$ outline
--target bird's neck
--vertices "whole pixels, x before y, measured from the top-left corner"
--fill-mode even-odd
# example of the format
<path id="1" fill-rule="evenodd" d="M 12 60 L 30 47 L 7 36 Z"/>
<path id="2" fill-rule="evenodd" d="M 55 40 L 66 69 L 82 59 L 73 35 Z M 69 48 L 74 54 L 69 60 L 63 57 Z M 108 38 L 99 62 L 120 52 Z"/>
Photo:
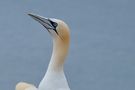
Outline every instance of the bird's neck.
<path id="1" fill-rule="evenodd" d="M 39 90 L 59 90 L 61 88 L 68 90 L 69 90 L 69 88 L 65 75 L 64 76 L 63 66 L 66 55 L 67 56 L 69 45 L 69 41 L 65 42 L 64 40 L 64 42 L 58 39 L 54 39 L 53 42 L 53 51 L 51 59 L 46 73 L 44 77 L 40 83 L 39 86 Z"/>
<path id="2" fill-rule="evenodd" d="M 69 45 L 69 41 L 66 41 L 66 42 L 62 40 L 57 38 L 58 39 L 54 39 L 53 42 L 53 51 L 52 55 L 48 68 L 49 71 L 53 71 L 58 72 L 63 70 L 63 68 L 64 62 L 68 52 Z"/>

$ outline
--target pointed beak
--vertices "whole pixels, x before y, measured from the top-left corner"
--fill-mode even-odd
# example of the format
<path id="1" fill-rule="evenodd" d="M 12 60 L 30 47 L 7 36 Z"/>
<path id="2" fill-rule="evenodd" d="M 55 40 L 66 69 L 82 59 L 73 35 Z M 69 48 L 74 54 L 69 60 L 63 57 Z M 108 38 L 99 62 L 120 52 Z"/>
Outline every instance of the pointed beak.
<path id="1" fill-rule="evenodd" d="M 28 15 L 33 18 L 33 19 L 37 21 L 45 27 L 48 31 L 51 30 L 56 30 L 56 29 L 53 25 L 51 20 L 48 18 L 43 17 L 35 14 L 29 13 Z"/>

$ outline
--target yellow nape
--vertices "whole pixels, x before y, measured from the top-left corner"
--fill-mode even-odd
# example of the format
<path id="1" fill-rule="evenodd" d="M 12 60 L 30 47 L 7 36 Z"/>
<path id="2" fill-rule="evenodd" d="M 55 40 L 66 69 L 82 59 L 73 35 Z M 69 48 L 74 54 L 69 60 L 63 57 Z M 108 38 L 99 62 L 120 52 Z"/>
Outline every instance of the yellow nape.
<path id="1" fill-rule="evenodd" d="M 25 90 L 29 88 L 36 88 L 34 85 L 23 82 L 19 82 L 16 86 L 16 89 L 14 90 Z"/>

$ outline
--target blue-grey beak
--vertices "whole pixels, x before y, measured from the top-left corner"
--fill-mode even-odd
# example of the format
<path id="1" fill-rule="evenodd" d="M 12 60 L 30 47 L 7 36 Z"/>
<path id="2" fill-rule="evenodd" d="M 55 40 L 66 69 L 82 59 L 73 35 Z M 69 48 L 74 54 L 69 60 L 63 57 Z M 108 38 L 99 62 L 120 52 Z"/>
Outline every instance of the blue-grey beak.
<path id="1" fill-rule="evenodd" d="M 35 14 L 29 13 L 28 15 L 32 17 L 33 19 L 37 21 L 41 24 L 49 31 L 50 30 L 54 30 L 57 34 L 56 28 L 58 24 L 55 22 L 54 22 L 48 18 L 43 17 Z"/>

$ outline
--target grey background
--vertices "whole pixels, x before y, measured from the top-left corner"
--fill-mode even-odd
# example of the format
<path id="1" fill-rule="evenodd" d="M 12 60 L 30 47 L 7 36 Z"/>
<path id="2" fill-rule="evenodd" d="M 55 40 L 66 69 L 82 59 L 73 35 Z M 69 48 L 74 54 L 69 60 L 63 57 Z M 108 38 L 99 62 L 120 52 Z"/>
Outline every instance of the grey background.
<path id="1" fill-rule="evenodd" d="M 35 21 L 30 18 L 26 13 L 31 12 L 47 17 L 52 17 L 61 19 L 68 23 L 71 29 L 71 45 L 70 50 L 65 66 L 65 71 L 71 90 L 135 90 L 135 0 L 1 0 L 0 3 L 0 90 L 13 90 L 16 83 L 20 81 L 24 81 L 35 84 L 37 86 L 44 75 L 51 55 L 52 46 L 52 42 L 50 36 L 46 30 L 39 24 Z"/>

